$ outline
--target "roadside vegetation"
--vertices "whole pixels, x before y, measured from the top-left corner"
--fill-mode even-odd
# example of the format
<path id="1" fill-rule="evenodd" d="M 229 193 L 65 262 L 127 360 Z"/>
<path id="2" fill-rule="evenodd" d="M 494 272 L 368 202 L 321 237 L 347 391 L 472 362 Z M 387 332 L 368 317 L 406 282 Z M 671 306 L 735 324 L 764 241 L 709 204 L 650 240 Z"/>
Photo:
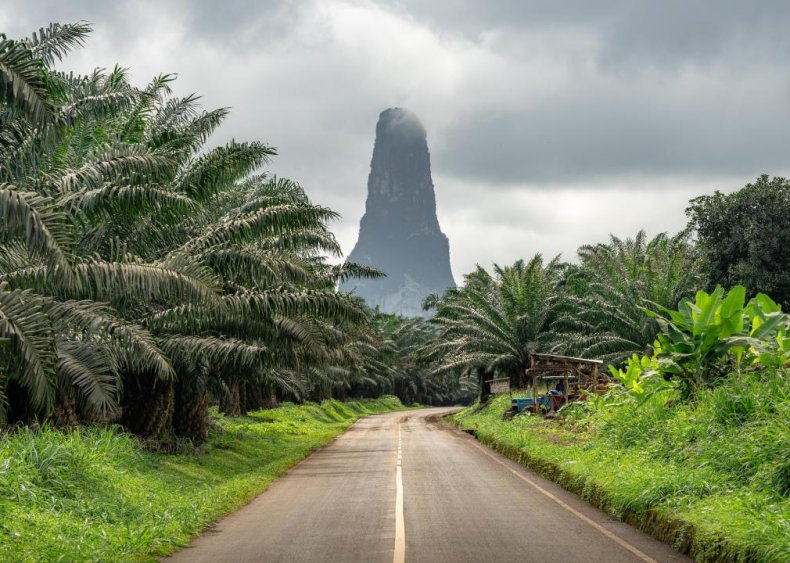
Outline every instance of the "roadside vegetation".
<path id="1" fill-rule="evenodd" d="M 687 229 L 675 235 L 659 234 L 650 239 L 643 231 L 630 238 L 611 237 L 609 242 L 580 247 L 576 264 L 537 256 L 506 266 L 494 265 L 491 272 L 481 267 L 465 276 L 463 285 L 426 301 L 438 336 L 422 348 L 433 374 L 457 373 L 478 381 L 481 401 L 454 417 L 454 422 L 486 444 L 567 487 L 607 511 L 702 561 L 790 561 L 790 317 L 781 311 L 790 294 L 790 181 L 762 176 L 735 193 L 703 196 L 690 201 Z M 560 409 L 552 420 L 530 414 L 505 419 L 512 395 L 491 398 L 486 380 L 509 377 L 513 396 L 531 396 L 525 371 L 531 353 L 551 353 L 602 360 L 609 365 L 607 390 Z"/>
<path id="2" fill-rule="evenodd" d="M 530 354 L 544 352 L 600 359 L 611 365 L 608 390 L 562 410 L 554 421 L 528 416 L 503 422 L 504 398 L 473 406 L 455 419 L 482 440 L 549 475 L 618 516 L 668 540 L 702 560 L 790 560 L 789 333 L 786 310 L 790 302 L 790 181 L 762 176 L 735 193 L 702 196 L 689 202 L 687 228 L 676 234 L 612 236 L 608 242 L 582 246 L 574 263 L 534 256 L 466 274 L 461 285 L 424 301 L 432 319 L 407 319 L 370 310 L 359 298 L 337 290 L 343 279 L 386 275 L 359 264 L 334 264 L 342 252 L 329 227 L 337 214 L 313 201 L 297 182 L 265 172 L 277 149 L 259 141 L 234 141 L 211 146 L 229 109 L 204 109 L 197 95 L 176 96 L 175 75 L 161 74 L 142 87 L 131 84 L 123 67 L 81 76 L 55 69 L 89 37 L 89 24 L 51 25 L 22 40 L 0 37 L 0 539 L 0 558 L 121 559 L 165 551 L 252 496 L 282 470 L 344 428 L 359 413 L 400 406 L 389 400 L 351 408 L 335 403 L 394 395 L 405 404 L 469 404 L 479 395 L 488 400 L 486 380 L 508 377 L 513 388 L 523 387 Z M 325 403 L 261 410 L 310 401 Z"/>
<path id="3" fill-rule="evenodd" d="M 85 77 L 56 69 L 67 62 L 67 54 L 88 40 L 90 24 L 53 24 L 22 40 L 0 36 L 0 561 L 125 560 L 165 553 L 186 541 L 219 516 L 242 505 L 291 465 L 342 431 L 359 415 L 403 408 L 401 402 L 446 403 L 472 399 L 477 389 L 457 379 L 432 378 L 417 364 L 415 346 L 433 331 L 422 321 L 379 315 L 357 298 L 336 289 L 348 277 L 378 277 L 385 274 L 353 263 L 332 264 L 342 253 L 329 227 L 338 214 L 312 202 L 300 184 L 264 171 L 277 149 L 263 142 L 233 140 L 215 147 L 209 144 L 230 111 L 226 108 L 204 109 L 197 94 L 175 95 L 175 74 L 160 74 L 141 88 L 130 83 L 126 68 L 98 69 Z"/>
<path id="4" fill-rule="evenodd" d="M 169 444 L 168 453 L 152 452 L 143 448 L 140 440 L 116 427 L 107 428 L 85 427 L 64 431 L 46 427 L 37 430 L 25 429 L 0 438 L 0 561 L 107 561 L 150 560 L 187 544 L 192 537 L 221 516 L 244 505 L 290 467 L 343 431 L 359 416 L 404 408 L 394 396 L 350 402 L 326 401 L 320 404 L 286 405 L 273 409 L 253 411 L 242 417 L 227 417 L 214 413 L 207 443 L 197 449 L 187 441 Z"/>
<path id="5" fill-rule="evenodd" d="M 621 367 L 609 366 L 614 382 L 602 395 L 592 395 L 559 411 L 557 419 L 523 415 L 507 421 L 502 415 L 511 402 L 508 394 L 454 416 L 455 423 L 506 455 L 555 480 L 610 513 L 670 543 L 701 561 L 787 561 L 790 557 L 790 367 L 790 317 L 763 293 L 745 303 L 745 287 L 736 285 L 727 295 L 720 286 L 710 294 L 699 291 L 694 301 L 683 300 L 676 311 L 660 308 L 660 313 L 649 313 L 661 327 L 648 355 L 634 355 Z"/>
<path id="6" fill-rule="evenodd" d="M 699 197 L 690 202 L 688 228 L 675 236 L 660 234 L 650 239 L 641 231 L 633 238 L 611 237 L 610 242 L 580 247 L 575 265 L 537 257 L 488 271 L 480 267 L 466 277 L 462 286 L 425 302 L 434 311 L 438 337 L 423 348 L 434 373 L 458 372 L 478 380 L 483 400 L 453 418 L 455 423 L 508 456 L 557 481 L 612 514 L 672 544 L 700 561 L 788 561 L 790 556 L 790 319 L 781 307 L 787 305 L 790 216 L 790 184 L 786 179 L 763 176 L 734 193 Z M 511 396 L 491 398 L 485 380 L 508 377 L 515 396 L 531 396 L 524 371 L 531 353 L 554 353 L 602 360 L 609 365 L 606 389 L 560 409 L 552 420 L 528 414 L 505 420 Z"/>
<path id="7" fill-rule="evenodd" d="M 499 396 L 484 406 L 473 407 L 453 418 L 456 425 L 473 433 L 483 443 L 556 482 L 618 518 L 674 546 L 699 561 L 788 561 L 790 557 L 790 499 L 787 488 L 790 406 L 786 373 L 770 370 L 763 373 L 729 374 L 718 388 L 701 392 L 694 403 L 682 403 L 669 408 L 656 397 L 639 406 L 610 406 L 560 422 L 535 416 L 520 416 L 505 422 L 501 415 L 509 407 L 510 395 Z"/>

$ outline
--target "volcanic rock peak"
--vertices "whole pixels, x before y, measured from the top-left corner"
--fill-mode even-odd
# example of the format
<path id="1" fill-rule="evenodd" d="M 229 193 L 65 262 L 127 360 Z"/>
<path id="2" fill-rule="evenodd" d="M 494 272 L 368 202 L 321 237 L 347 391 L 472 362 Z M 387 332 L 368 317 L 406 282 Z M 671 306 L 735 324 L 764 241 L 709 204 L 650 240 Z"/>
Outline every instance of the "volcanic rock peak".
<path id="1" fill-rule="evenodd" d="M 449 287 L 455 286 L 450 267 L 448 239 L 441 231 L 436 214 L 436 204 L 425 129 L 414 114 L 402 108 L 391 108 L 381 112 L 376 128 L 376 136 L 368 184 L 368 192 L 365 214 L 361 220 L 359 238 L 348 260 L 378 268 L 389 276 L 383 280 L 353 280 L 344 284 L 341 289 L 359 294 L 372 306 L 377 306 L 384 312 L 412 316 L 425 314 L 421 309 L 421 301 L 430 293 L 442 293 Z"/>

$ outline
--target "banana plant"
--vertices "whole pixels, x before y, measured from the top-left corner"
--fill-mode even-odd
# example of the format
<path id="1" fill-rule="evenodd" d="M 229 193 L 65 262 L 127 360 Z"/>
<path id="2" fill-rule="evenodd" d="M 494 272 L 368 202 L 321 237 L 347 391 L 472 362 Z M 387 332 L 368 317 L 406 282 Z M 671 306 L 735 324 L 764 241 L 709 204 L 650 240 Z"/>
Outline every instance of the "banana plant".
<path id="1" fill-rule="evenodd" d="M 660 331 L 653 345 L 654 355 L 658 360 L 662 374 L 676 377 L 688 384 L 689 389 L 704 385 L 706 379 L 718 377 L 723 371 L 722 362 L 732 348 L 739 346 L 729 338 L 735 335 L 741 335 L 744 325 L 744 310 L 745 288 L 736 285 L 725 297 L 724 288 L 718 287 L 710 294 L 698 290 L 694 302 L 687 300 L 681 301 L 676 312 L 654 304 L 655 309 L 666 315 L 645 308 L 646 313 L 657 321 Z"/>
<path id="2" fill-rule="evenodd" d="M 718 285 L 712 293 L 698 291 L 694 301 L 687 300 L 681 301 L 677 310 L 671 310 L 653 302 L 651 309 L 643 308 L 659 325 L 660 331 L 653 345 L 653 354 L 649 356 L 631 356 L 623 370 L 610 365 L 610 372 L 633 396 L 644 397 L 649 388 L 658 389 L 654 381 L 673 382 L 679 386 L 683 398 L 692 395 L 696 389 L 713 384 L 730 369 L 753 369 L 786 365 L 790 360 L 789 346 L 790 316 L 782 312 L 780 307 L 766 295 L 759 294 L 745 304 L 746 289 L 742 286 L 735 286 L 728 293 Z"/>
<path id="3" fill-rule="evenodd" d="M 659 392 L 678 388 L 677 382 L 671 379 L 667 380 L 661 376 L 661 367 L 656 357 L 652 356 L 634 354 L 626 361 L 624 369 L 609 365 L 610 373 L 623 389 L 628 397 L 636 400 L 637 407 Z"/>
<path id="4" fill-rule="evenodd" d="M 739 363 L 745 359 L 754 364 L 769 367 L 780 367 L 790 365 L 790 315 L 783 313 L 780 306 L 768 296 L 761 293 L 754 297 L 745 308 L 745 316 L 748 320 L 748 335 L 732 337 L 729 340 L 737 354 Z"/>

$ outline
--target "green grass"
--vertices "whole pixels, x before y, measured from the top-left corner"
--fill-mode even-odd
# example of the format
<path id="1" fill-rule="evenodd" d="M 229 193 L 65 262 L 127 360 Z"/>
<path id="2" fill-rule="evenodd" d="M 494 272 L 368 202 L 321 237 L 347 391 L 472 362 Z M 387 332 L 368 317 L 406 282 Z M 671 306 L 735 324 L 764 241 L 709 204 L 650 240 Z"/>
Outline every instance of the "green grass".
<path id="1" fill-rule="evenodd" d="M 666 397 L 656 397 L 638 409 L 629 404 L 619 406 L 581 405 L 560 421 L 522 415 L 506 422 L 501 415 L 509 406 L 510 396 L 499 397 L 483 408 L 475 405 L 453 417 L 459 427 L 473 431 L 482 442 L 559 483 L 613 515 L 679 548 L 699 561 L 790 561 L 790 380 L 786 371 L 733 375 L 715 389 L 702 392 L 693 403 L 665 402 Z"/>
<path id="2" fill-rule="evenodd" d="M 286 405 L 276 409 L 253 412 L 243 418 L 216 417 L 217 427 L 203 448 L 176 456 L 145 452 L 135 438 L 116 429 L 84 428 L 63 432 L 45 428 L 36 432 L 26 430 L 0 437 L 0 561 L 125 561 L 152 560 L 188 543 L 190 539 L 219 517 L 240 507 L 263 490 L 276 478 L 315 449 L 328 443 L 360 416 L 405 408 L 395 397 L 347 403 L 327 401 L 319 405 Z"/>

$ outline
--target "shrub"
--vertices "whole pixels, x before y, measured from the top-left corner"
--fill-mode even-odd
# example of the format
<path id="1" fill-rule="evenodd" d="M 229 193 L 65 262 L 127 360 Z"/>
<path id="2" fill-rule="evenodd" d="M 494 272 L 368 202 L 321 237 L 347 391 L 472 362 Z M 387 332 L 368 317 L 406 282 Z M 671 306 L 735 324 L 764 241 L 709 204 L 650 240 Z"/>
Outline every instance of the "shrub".
<path id="1" fill-rule="evenodd" d="M 676 388 L 680 389 L 682 398 L 688 397 L 700 389 L 711 385 L 733 369 L 737 370 L 781 367 L 790 362 L 790 316 L 782 312 L 780 307 L 766 295 L 760 293 L 745 305 L 745 288 L 737 285 L 725 295 L 724 289 L 719 286 L 712 293 L 698 292 L 694 302 L 683 300 L 676 311 L 657 306 L 659 312 L 648 311 L 657 321 L 661 329 L 654 343 L 652 356 L 631 356 L 623 370 L 609 365 L 610 372 L 630 396 L 641 404 L 655 393 Z M 736 409 L 748 409 L 748 405 L 739 405 Z"/>

